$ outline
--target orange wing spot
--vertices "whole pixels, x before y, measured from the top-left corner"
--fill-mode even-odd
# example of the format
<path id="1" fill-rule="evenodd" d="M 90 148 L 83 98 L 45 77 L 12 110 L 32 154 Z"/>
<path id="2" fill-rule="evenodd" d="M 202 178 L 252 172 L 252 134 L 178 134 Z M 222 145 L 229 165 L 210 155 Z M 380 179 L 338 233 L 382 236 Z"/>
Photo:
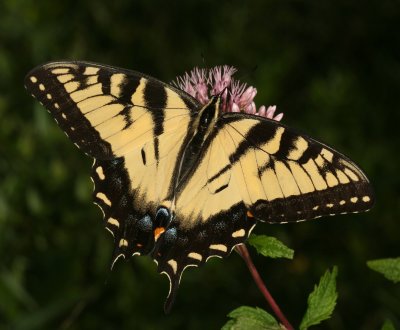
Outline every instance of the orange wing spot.
<path id="1" fill-rule="evenodd" d="M 251 218 L 255 217 L 254 216 L 248 209 L 247 214 L 247 216 Z"/>
<path id="2" fill-rule="evenodd" d="M 143 246 L 142 244 L 138 243 L 135 245 L 140 248 Z"/>
<path id="3" fill-rule="evenodd" d="M 156 242 L 157 240 L 161 234 L 163 234 L 165 232 L 165 228 L 163 227 L 157 227 L 156 229 L 155 227 L 154 234 L 154 238 Z"/>

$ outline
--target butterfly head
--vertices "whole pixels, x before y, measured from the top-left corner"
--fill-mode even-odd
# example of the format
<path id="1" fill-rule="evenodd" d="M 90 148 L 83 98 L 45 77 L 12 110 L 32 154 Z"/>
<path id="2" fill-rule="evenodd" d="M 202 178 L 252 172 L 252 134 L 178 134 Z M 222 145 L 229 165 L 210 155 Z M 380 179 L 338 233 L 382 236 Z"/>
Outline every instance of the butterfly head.
<path id="1" fill-rule="evenodd" d="M 211 97 L 210 101 L 205 105 L 201 109 L 199 113 L 197 127 L 197 133 L 204 134 L 204 138 L 207 137 L 213 128 L 220 114 L 221 95 L 216 95 Z"/>

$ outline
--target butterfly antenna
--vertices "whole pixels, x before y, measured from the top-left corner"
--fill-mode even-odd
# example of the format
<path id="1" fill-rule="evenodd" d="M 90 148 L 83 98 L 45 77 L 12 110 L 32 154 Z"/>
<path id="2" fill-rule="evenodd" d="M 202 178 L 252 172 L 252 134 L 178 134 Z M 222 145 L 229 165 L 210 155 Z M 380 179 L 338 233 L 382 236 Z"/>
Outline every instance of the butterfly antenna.
<path id="1" fill-rule="evenodd" d="M 204 66 L 207 67 L 207 65 L 204 53 L 202 52 L 200 53 L 201 59 L 201 60 Z"/>

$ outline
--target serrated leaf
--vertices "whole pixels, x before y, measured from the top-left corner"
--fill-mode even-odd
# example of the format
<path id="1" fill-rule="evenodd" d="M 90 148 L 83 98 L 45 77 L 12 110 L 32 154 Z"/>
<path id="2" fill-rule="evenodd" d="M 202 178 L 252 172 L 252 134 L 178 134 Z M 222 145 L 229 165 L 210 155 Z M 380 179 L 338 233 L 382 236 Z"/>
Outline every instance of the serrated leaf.
<path id="1" fill-rule="evenodd" d="M 321 278 L 318 286 L 315 286 L 313 292 L 309 295 L 308 300 L 308 307 L 300 325 L 300 330 L 308 329 L 310 326 L 318 324 L 322 321 L 328 319 L 331 315 L 335 307 L 337 298 L 336 284 L 337 268 L 336 265 L 330 273 L 328 269 L 326 272 Z"/>
<path id="2" fill-rule="evenodd" d="M 388 279 L 394 282 L 395 283 L 400 282 L 400 257 L 398 258 L 390 258 L 367 261 L 367 264 L 369 268 L 382 274 Z"/>
<path id="3" fill-rule="evenodd" d="M 242 306 L 227 314 L 231 319 L 220 329 L 225 330 L 245 330 L 249 329 L 256 330 L 282 330 L 282 328 L 275 319 L 275 318 L 264 310 L 257 307 Z"/>
<path id="4" fill-rule="evenodd" d="M 256 248 L 257 252 L 267 257 L 276 258 L 286 258 L 291 259 L 293 258 L 294 250 L 290 249 L 283 243 L 274 237 L 263 235 L 256 235 L 252 234 L 249 239 L 248 243 L 255 248 Z"/>
<path id="5" fill-rule="evenodd" d="M 395 330 L 395 328 L 393 324 L 390 320 L 387 319 L 384 323 L 381 329 L 382 330 Z"/>

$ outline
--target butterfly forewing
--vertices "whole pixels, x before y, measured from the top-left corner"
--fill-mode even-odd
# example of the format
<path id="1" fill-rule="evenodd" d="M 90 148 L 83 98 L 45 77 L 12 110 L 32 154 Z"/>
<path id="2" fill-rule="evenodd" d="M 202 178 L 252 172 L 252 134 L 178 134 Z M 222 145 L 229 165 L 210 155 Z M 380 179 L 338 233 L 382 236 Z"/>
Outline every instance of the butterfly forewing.
<path id="1" fill-rule="evenodd" d="M 198 166 L 192 169 L 192 173 L 186 182 L 181 182 L 177 200 L 177 214 L 181 214 L 185 221 L 181 224 L 189 227 L 198 221 L 206 221 L 210 216 L 226 210 L 239 203 L 243 202 L 251 213 L 259 220 L 279 223 L 312 219 L 320 216 L 369 210 L 373 203 L 373 196 L 368 179 L 358 167 L 345 156 L 329 147 L 295 131 L 275 121 L 253 116 L 240 114 L 226 114 L 221 120 L 199 159 Z M 207 207 L 202 204 L 189 207 L 196 200 L 201 200 Z"/>
<path id="2" fill-rule="evenodd" d="M 150 141 L 155 140 L 155 158 L 159 156 L 157 147 L 159 135 L 173 133 L 177 128 L 188 127 L 192 114 L 199 106 L 197 102 L 188 95 L 174 88 L 142 74 L 127 70 L 85 62 L 56 62 L 46 64 L 31 71 L 25 78 L 25 84 L 27 88 L 52 114 L 59 125 L 73 142 L 87 154 L 98 159 L 110 159 L 124 155 Z"/>

